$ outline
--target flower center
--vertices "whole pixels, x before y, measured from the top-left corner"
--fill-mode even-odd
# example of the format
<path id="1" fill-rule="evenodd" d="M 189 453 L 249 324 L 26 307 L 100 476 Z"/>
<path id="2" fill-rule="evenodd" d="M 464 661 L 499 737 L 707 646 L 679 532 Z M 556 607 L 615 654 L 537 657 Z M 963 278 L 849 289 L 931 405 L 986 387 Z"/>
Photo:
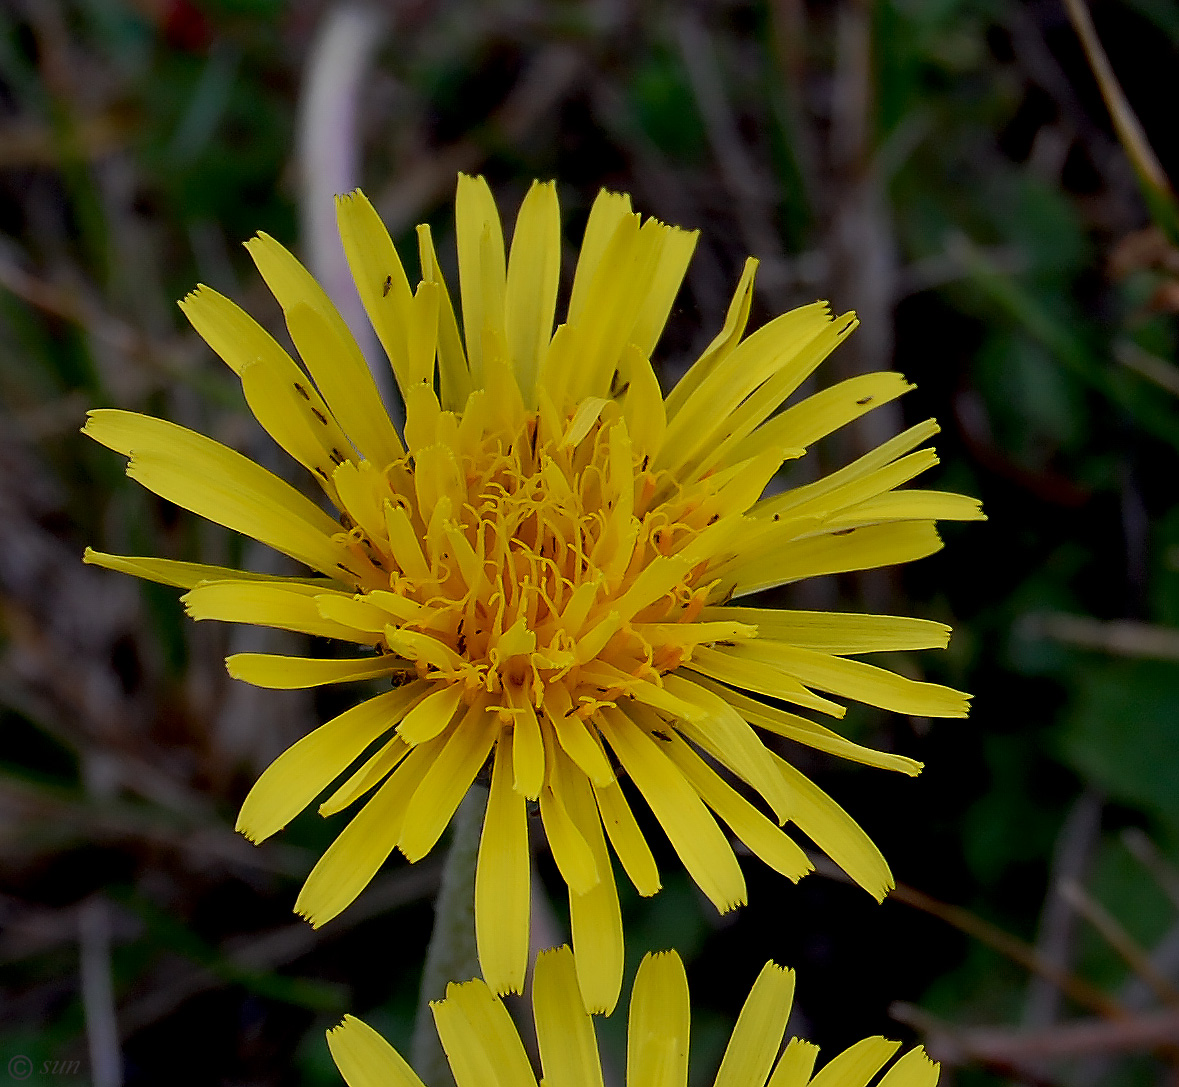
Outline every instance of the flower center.
<path id="1" fill-rule="evenodd" d="M 477 393 L 461 416 L 435 409 L 426 427 L 411 408 L 407 455 L 380 472 L 366 462 L 342 464 L 335 475 L 349 547 L 363 573 L 357 577 L 361 600 L 387 618 L 384 640 L 389 649 L 413 661 L 421 678 L 462 684 L 467 701 L 487 691 L 505 723 L 549 701 L 551 710 L 587 718 L 639 682 L 659 684 L 661 676 L 682 664 L 691 646 L 674 629 L 697 618 L 710 586 L 696 584 L 706 565 L 681 553 L 708 523 L 707 504 L 691 498 L 648 469 L 649 457 L 634 448 L 616 403 L 591 397 L 561 418 L 552 411 L 517 412 L 506 426 Z M 666 484 L 673 497 L 654 501 Z"/>

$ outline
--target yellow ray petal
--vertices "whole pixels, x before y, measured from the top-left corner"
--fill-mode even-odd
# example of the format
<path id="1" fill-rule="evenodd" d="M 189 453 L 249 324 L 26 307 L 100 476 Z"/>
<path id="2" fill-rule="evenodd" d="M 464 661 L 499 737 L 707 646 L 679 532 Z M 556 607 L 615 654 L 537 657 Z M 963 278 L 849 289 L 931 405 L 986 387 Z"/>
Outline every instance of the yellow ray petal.
<path id="1" fill-rule="evenodd" d="M 660 599 L 682 581 L 690 566 L 689 562 L 678 556 L 666 556 L 660 555 L 647 564 L 623 596 L 619 598 L 614 608 L 623 622 L 630 621 L 644 609 Z"/>
<path id="2" fill-rule="evenodd" d="M 536 1087 L 536 1082 L 525 1050 L 510 1016 L 502 1002 L 494 996 L 483 981 L 476 979 L 466 984 L 448 984 L 446 1000 L 431 1004 L 440 1038 L 455 1076 L 457 1087 L 487 1087 L 490 1075 L 498 1087 Z"/>
<path id="3" fill-rule="evenodd" d="M 734 562 L 722 575 L 712 599 L 724 599 L 726 595 L 740 596 L 811 577 L 869 569 L 915 561 L 939 551 L 943 545 L 933 521 L 914 521 L 862 527 L 839 534 L 819 535 L 784 544 L 768 556 Z"/>
<path id="4" fill-rule="evenodd" d="M 860 375 L 847 379 L 817 393 L 786 409 L 763 424 L 731 448 L 720 463 L 732 463 L 755 454 L 768 445 L 808 447 L 814 442 L 870 411 L 893 400 L 914 388 L 900 373 L 887 371 Z"/>
<path id="5" fill-rule="evenodd" d="M 471 378 L 452 302 L 437 259 L 429 226 L 424 224 L 417 226 L 420 262 L 423 280 L 436 286 L 438 291 L 438 327 L 437 352 L 442 406 L 449 410 L 459 410 L 463 408 L 472 389 Z"/>
<path id="6" fill-rule="evenodd" d="M 673 716 L 691 720 L 705 717 L 704 711 L 694 704 L 685 701 L 658 684 L 643 680 L 636 680 L 610 665 L 597 661 L 583 666 L 582 675 L 605 688 L 617 686 L 627 691 L 635 701 L 654 708 Z"/>
<path id="7" fill-rule="evenodd" d="M 411 322 L 412 293 L 403 266 L 384 224 L 366 196 L 359 189 L 336 197 L 336 215 L 342 245 L 361 300 L 392 366 L 403 395 L 417 377 L 409 372 L 406 334 Z"/>
<path id="8" fill-rule="evenodd" d="M 884 856 L 858 824 L 833 800 L 791 764 L 775 755 L 780 770 L 795 793 L 795 803 L 791 818 L 846 874 L 880 902 L 896 884 Z"/>
<path id="9" fill-rule="evenodd" d="M 964 521 L 981 521 L 987 519 L 981 508 L 979 500 L 968 496 L 954 493 L 920 489 L 912 489 L 882 494 L 845 509 L 825 522 L 826 526 L 838 529 L 903 520 L 930 519 Z"/>
<path id="10" fill-rule="evenodd" d="M 700 616 L 703 622 L 731 622 L 757 626 L 757 636 L 813 650 L 844 655 L 853 655 L 872 652 L 946 648 L 952 628 L 939 622 L 914 618 L 881 615 L 734 607 L 706 607 Z"/>
<path id="11" fill-rule="evenodd" d="M 400 718 L 425 692 L 425 684 L 412 683 L 359 704 L 309 733 L 281 754 L 262 774 L 244 800 L 235 828 L 256 843 L 282 828 L 354 761 L 373 741 L 392 728 Z"/>
<path id="12" fill-rule="evenodd" d="M 928 419 L 895 436 L 842 468 L 811 483 L 788 490 L 776 496 L 768 497 L 758 504 L 754 511 L 760 516 L 771 516 L 800 508 L 818 498 L 840 491 L 849 485 L 883 470 L 938 433 L 940 428 L 935 420 Z M 901 482 L 936 462 L 930 460 L 910 462 L 913 467 L 908 476 L 901 477 Z M 825 507 L 828 512 L 834 507 L 828 502 Z M 932 451 L 926 451 L 923 456 L 928 457 Z M 869 494 L 862 494 L 861 500 Z"/>
<path id="13" fill-rule="evenodd" d="M 594 783 L 594 791 L 603 823 L 612 845 L 624 868 L 639 894 L 645 897 L 653 895 L 660 890 L 661 884 L 656 862 L 617 780 L 604 785 Z"/>
<path id="14" fill-rule="evenodd" d="M 459 509 L 466 500 L 466 488 L 461 467 L 454 452 L 449 445 L 438 443 L 416 451 L 414 479 L 419 510 L 434 511 L 442 498 L 447 498 L 453 509 Z"/>
<path id="15" fill-rule="evenodd" d="M 682 962 L 675 951 L 644 955 L 634 982 L 628 1021 L 627 1087 L 686 1087 L 690 1016 L 688 985 Z"/>
<path id="16" fill-rule="evenodd" d="M 853 1045 L 826 1064 L 812 1079 L 810 1087 L 866 1087 L 869 1081 L 898 1049 L 901 1044 L 878 1036 L 865 1039 Z"/>
<path id="17" fill-rule="evenodd" d="M 484 364 L 483 337 L 485 327 L 503 332 L 503 304 L 506 282 L 506 274 L 502 228 L 494 199 L 484 178 L 459 174 L 455 214 L 460 286 L 466 347 L 473 387 L 480 388 L 484 383 Z"/>
<path id="18" fill-rule="evenodd" d="M 876 1087 L 935 1087 L 939 1079 L 940 1065 L 929 1059 L 923 1047 L 918 1046 L 901 1057 L 886 1073 Z"/>
<path id="19" fill-rule="evenodd" d="M 408 380 L 420 384 L 433 385 L 438 348 L 438 329 L 442 298 L 442 287 L 437 283 L 419 282 L 411 303 L 408 327 L 406 331 Z"/>
<path id="20" fill-rule="evenodd" d="M 382 467 L 399 458 L 404 451 L 379 396 L 371 373 L 347 326 L 323 290 L 294 256 L 267 234 L 261 233 L 245 244 L 258 269 L 283 310 L 290 336 L 331 411 L 362 456 Z"/>
<path id="21" fill-rule="evenodd" d="M 526 800 L 512 787 L 511 772 L 512 755 L 510 734 L 503 734 L 497 743 L 490 791 L 478 856 L 475 891 L 476 936 L 480 965 L 488 984 L 497 993 L 522 992 L 528 956 L 528 940 L 530 928 L 530 866 Z"/>
<path id="22" fill-rule="evenodd" d="M 389 488 L 385 475 L 366 461 L 358 463 L 346 462 L 338 466 L 332 473 L 332 480 L 340 499 L 340 508 L 348 513 L 352 519 L 372 542 L 383 541 L 387 535 L 383 504 L 387 499 Z"/>
<path id="23" fill-rule="evenodd" d="M 870 473 L 866 473 L 848 481 L 836 488 L 827 489 L 802 501 L 783 496 L 775 500 L 774 509 L 791 518 L 815 515 L 823 518 L 825 527 L 842 513 L 905 483 L 939 463 L 936 453 L 932 448 L 924 448 L 900 458 Z"/>
<path id="24" fill-rule="evenodd" d="M 300 492 L 240 454 L 200 434 L 166 421 L 115 409 L 91 411 L 83 432 L 102 444 L 130 458 L 126 473 L 156 494 L 214 522 L 250 536 L 309 565 L 334 575 L 347 553 L 331 539 L 341 527 Z"/>
<path id="25" fill-rule="evenodd" d="M 574 278 L 568 313 L 568 319 L 571 324 L 577 324 L 585 307 L 587 295 L 603 256 L 621 221 L 633 211 L 629 194 L 609 192 L 601 188 L 595 199 L 588 218 Z"/>
<path id="26" fill-rule="evenodd" d="M 720 620 L 688 623 L 631 623 L 631 631 L 653 645 L 693 646 L 721 641 L 738 641 L 758 637 L 759 628 L 751 623 Z"/>
<path id="27" fill-rule="evenodd" d="M 571 892 L 581 894 L 588 892 L 599 882 L 599 875 L 592 852 L 584 837 L 570 818 L 563 799 L 556 794 L 551 785 L 546 784 L 540 793 L 539 806 L 546 839 L 557 867 Z"/>
<path id="28" fill-rule="evenodd" d="M 706 434 L 704 442 L 698 442 L 684 469 L 696 477 L 722 463 L 731 464 L 736 460 L 732 452 L 749 437 L 843 341 L 854 331 L 858 324 L 854 314 L 846 313 L 834 319 L 777 365 L 774 373 L 745 399 L 734 406 L 727 417 L 718 416 L 709 423 L 714 429 L 712 435 Z M 770 434 L 771 440 L 758 446 L 760 448 L 780 446 Z"/>
<path id="29" fill-rule="evenodd" d="M 721 427 L 726 433 L 730 424 L 729 415 L 752 393 L 781 371 L 793 376 L 792 362 L 801 357 L 810 361 L 811 356 L 804 354 L 805 348 L 833 321 L 825 303 L 817 302 L 791 311 L 774 319 L 743 341 L 705 377 L 669 422 L 664 444 L 657 459 L 658 467 L 675 468 L 686 463 L 701 450 L 715 443 L 714 435 Z M 766 410 L 767 416 L 778 404 L 774 404 Z"/>
<path id="30" fill-rule="evenodd" d="M 321 485 L 327 484 L 330 493 L 330 476 L 335 464 L 333 457 L 353 458 L 352 447 L 311 381 L 272 336 L 229 299 L 202 285 L 180 302 L 180 307 L 195 329 L 240 378 L 247 403 L 260 424 L 295 459 L 316 474 Z"/>
<path id="31" fill-rule="evenodd" d="M 680 772 L 668 759 L 656 742 L 619 710 L 602 710 L 602 732 L 649 805 L 689 873 L 722 914 L 746 902 L 745 881 L 732 850 L 713 817 Z"/>
<path id="32" fill-rule="evenodd" d="M 571 376 L 569 387 L 575 399 L 612 392 L 617 379 L 613 378 L 626 345 L 631 342 L 654 274 L 675 229 L 651 219 L 639 226 L 639 215 L 621 221 L 603 256 L 586 299 L 586 313 L 593 316 L 578 325 L 580 365 Z"/>
<path id="33" fill-rule="evenodd" d="M 346 596 L 339 594 L 323 594 L 315 597 L 315 606 L 323 618 L 367 634 L 382 635 L 389 622 L 389 612 L 376 604 L 375 598 L 382 594 L 379 590 L 374 592 L 356 596 Z"/>
<path id="34" fill-rule="evenodd" d="M 681 771 L 688 782 L 716 814 L 728 824 L 738 838 L 762 861 L 779 873 L 796 882 L 814 868 L 802 849 L 750 803 L 723 780 L 676 733 L 668 733 L 670 740 L 664 747 L 666 754 Z"/>
<path id="35" fill-rule="evenodd" d="M 545 1087 L 604 1087 L 598 1048 L 592 1017 L 585 1010 L 579 990 L 573 953 L 568 946 L 541 952 L 537 957 L 533 981 L 533 1009 Z"/>
<path id="36" fill-rule="evenodd" d="M 415 792 L 407 813 L 397 846 L 412 863 L 420 860 L 433 848 L 492 749 L 498 728 L 495 716 L 487 711 L 485 698 L 479 698 L 466 712 L 435 759 Z"/>
<path id="37" fill-rule="evenodd" d="M 807 1087 L 819 1052 L 819 1047 L 809 1042 L 793 1037 L 787 1045 L 774 1070 L 767 1087 Z"/>
<path id="38" fill-rule="evenodd" d="M 535 709 L 524 692 L 515 687 L 512 692 L 515 696 L 512 700 L 516 710 L 514 717 L 513 762 L 514 789 L 532 801 L 539 797 L 545 776 L 545 753 Z"/>
<path id="39" fill-rule="evenodd" d="M 338 1026 L 326 1032 L 327 1041 L 333 1058 L 348 1087 L 423 1087 L 422 1082 L 400 1055 L 375 1031 L 362 1021 L 347 1014 Z"/>
<path id="40" fill-rule="evenodd" d="M 83 562 L 174 587 L 190 589 L 205 582 L 218 581 L 257 581 L 281 586 L 289 584 L 319 586 L 321 590 L 338 588 L 340 584 L 331 579 L 287 577 L 217 566 L 151 557 L 121 556 L 103 553 L 87 547 L 83 556 Z"/>
<path id="41" fill-rule="evenodd" d="M 556 298 L 560 272 L 561 239 L 560 214 L 555 184 L 534 181 L 520 208 L 514 232 L 507 270 L 505 296 L 505 329 L 510 355 L 525 404 L 531 406 L 534 402 L 534 389 L 541 360 L 552 336 Z"/>
<path id="42" fill-rule="evenodd" d="M 368 884 L 396 846 L 412 796 L 446 741 L 444 736 L 414 748 L 374 795 L 359 811 L 314 866 L 296 900 L 295 911 L 317 929 L 346 908 Z"/>
<path id="43" fill-rule="evenodd" d="M 643 356 L 650 357 L 660 339 L 672 306 L 679 291 L 699 238 L 699 231 L 688 231 L 671 226 L 666 236 L 654 274 L 647 285 L 646 296 L 629 340 Z"/>
<path id="44" fill-rule="evenodd" d="M 921 772 L 924 764 L 906 757 L 861 746 L 820 725 L 800 716 L 768 705 L 702 676 L 697 676 L 695 682 L 713 691 L 731 703 L 736 710 L 752 724 L 805 745 L 863 764 L 916 776 Z"/>
<path id="45" fill-rule="evenodd" d="M 394 735 L 337 788 L 317 809 L 320 816 L 326 818 L 341 811 L 382 781 L 412 749 L 398 736 Z"/>
<path id="46" fill-rule="evenodd" d="M 843 717 L 846 711 L 843 707 L 812 692 L 797 680 L 756 660 L 750 660 L 705 647 L 698 647 L 685 667 L 695 673 L 699 673 L 743 689 L 786 701 L 837 717 Z"/>
<path id="47" fill-rule="evenodd" d="M 598 878 L 591 888 L 581 892 L 570 884 L 569 902 L 572 939 L 581 996 L 588 1011 L 609 1015 L 614 1010 L 621 990 L 624 964 L 624 947 L 621 911 L 613 872 L 600 817 L 589 782 L 558 749 L 554 756 L 555 791 L 566 806 L 570 819 L 589 848 Z"/>
<path id="48" fill-rule="evenodd" d="M 416 631 L 387 626 L 384 637 L 391 650 L 409 659 L 429 665 L 444 673 L 454 671 L 462 667 L 464 661 L 450 647 L 435 637 Z"/>
<path id="49" fill-rule="evenodd" d="M 291 690 L 377 677 L 405 671 L 407 663 L 390 655 L 352 659 L 319 659 L 255 653 L 238 653 L 226 657 L 227 670 L 233 678 L 264 688 Z"/>
<path id="50" fill-rule="evenodd" d="M 403 397 L 406 402 L 406 413 L 405 440 L 408 451 L 416 455 L 419 449 L 435 444 L 438 440 L 437 431 L 438 421 L 441 415 L 441 407 L 431 384 L 418 382 L 403 390 Z"/>
<path id="51" fill-rule="evenodd" d="M 714 650 L 717 654 L 732 659 L 767 665 L 811 687 L 895 712 L 923 716 L 961 718 L 968 716 L 970 696 L 941 685 L 914 680 L 866 663 L 764 639 L 742 645 Z"/>
<path id="52" fill-rule="evenodd" d="M 432 739 L 440 734 L 452 721 L 462 699 L 463 688 L 457 684 L 446 684 L 434 690 L 408 713 L 398 726 L 398 733 L 407 744 L 414 746 Z"/>
<path id="53" fill-rule="evenodd" d="M 387 532 L 394 558 L 403 573 L 414 581 L 424 581 L 430 579 L 430 568 L 422 551 L 418 536 L 404 508 L 386 502 L 384 508 Z"/>
<path id="54" fill-rule="evenodd" d="M 571 702 L 565 710 L 554 706 L 551 697 L 547 697 L 543 708 L 547 719 L 553 728 L 557 740 L 568 755 L 595 784 L 606 784 L 614 779 L 614 772 L 600 746 L 591 735 L 589 731 L 590 726 L 572 712 Z M 568 693 L 564 697 L 568 702 Z"/>
<path id="55" fill-rule="evenodd" d="M 381 634 L 366 632 L 326 619 L 321 615 L 317 601 L 325 595 L 323 589 L 314 585 L 264 581 L 218 581 L 199 584 L 181 598 L 189 617 L 195 620 L 217 620 L 272 627 L 329 638 L 343 639 L 356 643 L 376 645 L 381 639 Z M 340 593 L 341 598 L 350 599 L 350 594 Z"/>
<path id="56" fill-rule="evenodd" d="M 338 497 L 332 477 L 338 463 L 352 463 L 356 456 L 352 446 L 324 410 L 313 407 L 307 402 L 313 389 L 309 380 L 298 387 L 308 393 L 308 399 L 284 384 L 276 387 L 273 377 L 260 362 L 245 366 L 240 376 L 244 394 L 253 414 L 284 450 L 315 475 L 317 482 L 335 505 L 339 506 Z"/>
<path id="57" fill-rule="evenodd" d="M 681 731 L 696 742 L 698 736 L 708 749 L 723 751 L 729 766 L 761 794 L 781 821 L 786 819 L 790 804 L 789 795 L 763 742 L 731 704 L 708 688 L 693 682 L 681 673 L 671 673 L 664 677 L 665 686 L 676 695 L 704 710 L 707 716 L 695 722 L 684 720 L 679 725 Z"/>
<path id="58" fill-rule="evenodd" d="M 765 1084 L 782 1041 L 791 1007 L 795 984 L 794 972 L 767 961 L 755 982 L 743 1006 L 723 1057 L 713 1087 L 761 1087 Z"/>
<path id="59" fill-rule="evenodd" d="M 666 430 L 666 414 L 660 386 L 650 360 L 631 344 L 624 349 L 619 366 L 623 418 L 636 450 L 646 455 L 648 459 L 643 468 L 659 453 Z"/>
<path id="60" fill-rule="evenodd" d="M 669 393 L 666 402 L 666 410 L 669 420 L 679 412 L 702 383 L 736 346 L 744 332 L 752 304 L 754 280 L 759 261 L 750 256 L 746 261 L 736 290 L 728 308 L 722 329 L 688 371 Z"/>

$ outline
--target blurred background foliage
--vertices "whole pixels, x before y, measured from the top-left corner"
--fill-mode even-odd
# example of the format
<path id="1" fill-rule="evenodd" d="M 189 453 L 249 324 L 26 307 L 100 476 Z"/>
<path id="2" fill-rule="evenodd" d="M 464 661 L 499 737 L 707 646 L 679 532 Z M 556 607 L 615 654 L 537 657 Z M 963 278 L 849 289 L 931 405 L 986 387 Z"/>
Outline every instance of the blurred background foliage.
<path id="1" fill-rule="evenodd" d="M 879 841 L 903 886 L 881 907 L 827 872 L 793 886 L 750 864 L 750 907 L 721 919 L 679 875 L 653 900 L 625 899 L 631 971 L 646 948 L 679 947 L 694 991 L 693 1079 L 706 1083 L 757 967 L 769 956 L 800 971 L 795 1030 L 834 1047 L 873 1032 L 921 1036 L 946 1063 L 945 1084 L 1174 1084 L 1179 1026 L 1179 542 L 1179 369 L 1174 366 L 1179 269 L 1166 176 L 1179 170 L 1175 107 L 1179 20 L 1176 0 L 1097 0 L 1090 14 L 1120 86 L 1101 87 L 1061 0 L 711 0 L 707 2 L 419 0 L 351 10 L 312 0 L 4 0 L 0 5 L 0 717 L 0 1059 L 79 1060 L 93 1084 L 334 1084 L 321 1031 L 349 1009 L 408 1046 L 439 866 L 396 864 L 342 917 L 316 933 L 289 913 L 301 878 L 336 828 L 309 814 L 261 849 L 233 835 L 235 811 L 255 775 L 294 738 L 350 702 L 353 692 L 261 693 L 227 680 L 221 658 L 230 651 L 299 647 L 293 635 L 191 625 L 171 591 L 80 565 L 82 547 L 278 569 L 277 559 L 150 496 L 123 478 L 119 461 L 77 435 L 87 408 L 109 404 L 162 414 L 217 437 L 295 478 L 247 414 L 233 378 L 185 326 L 173 302 L 200 280 L 230 294 L 274 329 L 278 313 L 238 244 L 260 228 L 297 247 L 332 282 L 333 253 L 315 250 L 316 195 L 363 183 L 409 255 L 414 222 L 428 220 L 454 267 L 449 205 L 457 169 L 486 173 L 509 221 L 532 176 L 560 179 L 570 267 L 592 196 L 601 185 L 632 191 L 641 210 L 701 231 L 700 247 L 657 358 L 668 385 L 716 331 L 746 252 L 761 257 L 756 321 L 819 296 L 860 312 L 863 327 L 818 376 L 818 386 L 869 368 L 898 368 L 920 388 L 806 458 L 795 471 L 825 471 L 931 413 L 943 423 L 936 485 L 982 497 L 989 522 L 946 528 L 947 549 L 907 571 L 799 585 L 780 598 L 798 606 L 899 611 L 953 622 L 950 651 L 896 659 L 893 666 L 975 692 L 972 719 L 938 724 L 868 711 L 848 713 L 854 736 L 927 762 L 915 782 L 790 751 Z M 551 932 L 563 927 L 556 871 L 542 857 Z M 599 1028 L 622 1082 L 622 1014 Z M 1110 114 L 1133 109 L 1162 169 Z M 327 114 L 310 108 L 317 63 Z"/>

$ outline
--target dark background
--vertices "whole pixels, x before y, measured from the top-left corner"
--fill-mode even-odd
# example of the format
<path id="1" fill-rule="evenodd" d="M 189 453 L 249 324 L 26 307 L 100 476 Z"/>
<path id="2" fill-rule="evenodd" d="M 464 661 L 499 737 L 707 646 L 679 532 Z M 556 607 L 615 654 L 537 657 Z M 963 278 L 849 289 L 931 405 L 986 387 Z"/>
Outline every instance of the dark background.
<path id="1" fill-rule="evenodd" d="M 200 280 L 226 291 L 273 329 L 279 315 L 239 243 L 262 228 L 317 262 L 305 228 L 312 193 L 362 182 L 414 267 L 412 224 L 426 220 L 453 265 L 450 205 L 457 168 L 487 175 L 509 225 L 530 178 L 559 179 L 570 273 L 588 206 L 600 185 L 631 191 L 642 211 L 701 231 L 701 244 L 657 356 L 668 385 L 715 333 L 747 252 L 763 258 L 753 324 L 818 296 L 859 312 L 863 326 L 818 375 L 818 387 L 863 369 L 896 368 L 920 386 L 895 411 L 813 453 L 826 471 L 903 426 L 936 414 L 942 463 L 926 484 L 982 497 L 989 521 L 945 528 L 946 550 L 903 571 L 799 587 L 782 598 L 811 606 L 890 611 L 951 621 L 956 632 L 948 652 L 898 656 L 889 666 L 974 692 L 969 721 L 928 722 L 861 710 L 847 715 L 850 734 L 926 762 L 916 781 L 795 750 L 792 755 L 875 836 L 901 883 L 958 910 L 916 908 L 911 890 L 884 904 L 821 874 L 795 887 L 750 861 L 750 907 L 719 919 L 662 849 L 665 890 L 653 900 L 624 898 L 630 971 L 644 950 L 676 945 L 688 963 L 694 998 L 693 1080 L 706 1085 L 756 970 L 770 956 L 799 970 L 798 1031 L 831 1048 L 875 1032 L 927 1040 L 948 1063 L 942 1083 L 1174 1083 L 1173 1050 L 1046 1061 L 1007 1058 L 1011 1032 L 1094 1022 L 1102 999 L 1140 1011 L 1179 1001 L 1175 877 L 1164 857 L 1179 857 L 1179 416 L 1174 358 L 1179 258 L 1151 219 L 1077 37 L 1059 0 L 845 0 L 685 3 L 428 0 L 369 9 L 371 45 L 329 71 L 336 123 L 300 141 L 299 114 L 334 8 L 311 0 L 2 0 L 0 13 L 0 737 L 0 1082 L 10 1058 L 64 1062 L 106 1087 L 86 1048 L 113 1003 L 127 1084 L 337 1084 L 321 1033 L 347 1009 L 408 1046 L 438 869 L 435 857 L 412 869 L 392 861 L 369 895 L 316 935 L 289 912 L 303 876 L 337 828 L 308 813 L 261 849 L 232 833 L 237 806 L 260 770 L 296 737 L 356 697 L 259 692 L 228 680 L 220 658 L 238 649 L 300 649 L 295 636 L 187 623 L 173 591 L 80 565 L 82 547 L 278 569 L 261 549 L 179 511 L 123 479 L 120 460 L 77 435 L 88 407 L 116 405 L 166 416 L 215 436 L 296 479 L 247 414 L 232 376 L 192 334 L 173 303 Z M 1115 70 L 1165 170 L 1179 172 L 1179 7 L 1174 0 L 1098 0 L 1091 13 Z M 1012 939 L 1038 945 L 1045 961 L 1095 988 L 1059 1001 Z M 621 1079 L 623 1012 L 599 1029 Z M 323 150 L 332 134 L 352 148 L 359 173 Z M 1081 918 L 1055 892 L 1062 876 L 1080 885 Z M 974 1027 L 1002 1027 L 997 1050 L 980 1052 Z M 557 872 L 541 859 L 559 922 L 562 906 Z M 1155 950 L 1157 975 L 1131 959 Z"/>

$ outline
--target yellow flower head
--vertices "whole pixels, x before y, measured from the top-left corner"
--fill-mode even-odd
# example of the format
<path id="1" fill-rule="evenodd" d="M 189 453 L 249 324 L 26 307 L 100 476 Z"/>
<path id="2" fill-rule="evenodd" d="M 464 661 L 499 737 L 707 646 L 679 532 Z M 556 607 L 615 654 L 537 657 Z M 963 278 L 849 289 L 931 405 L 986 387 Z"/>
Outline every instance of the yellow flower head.
<path id="1" fill-rule="evenodd" d="M 528 802 L 535 801 L 556 863 L 569 888 L 572 934 L 587 1008 L 611 1010 L 622 986 L 622 925 L 607 840 L 641 895 L 660 889 L 657 867 L 619 781 L 629 776 L 694 880 L 722 912 L 746 901 L 745 880 L 716 815 L 759 857 L 794 881 L 812 868 L 802 849 L 779 828 L 791 820 L 877 899 L 893 885 L 884 858 L 842 809 L 763 742 L 751 726 L 869 764 L 915 775 L 919 763 L 863 748 L 779 703 L 839 718 L 845 711 L 829 693 L 912 715 L 964 717 L 967 696 L 848 658 L 869 652 L 945 646 L 949 628 L 919 619 L 730 607 L 730 599 L 811 576 L 897 564 L 939 549 L 934 518 L 979 518 L 977 502 L 954 494 L 894 489 L 937 461 L 924 443 L 938 427 L 922 423 L 827 478 L 763 496 L 780 466 L 826 434 L 910 388 L 896 372 L 859 376 L 778 410 L 856 323 L 818 303 L 784 314 L 745 338 L 756 262 L 749 260 L 720 333 L 665 400 L 650 362 L 697 236 L 634 214 L 627 196 L 603 192 L 592 206 L 564 322 L 553 333 L 562 237 L 555 186 L 535 183 L 520 209 L 508 258 L 493 197 L 483 179 L 459 178 L 456 212 L 463 327 L 462 338 L 427 227 L 418 228 L 422 280 L 413 292 L 387 231 L 362 193 L 338 199 L 340 234 L 359 292 L 392 365 L 407 407 L 403 441 L 387 415 L 364 359 L 332 303 L 303 267 L 273 239 L 259 234 L 247 248 L 280 304 L 305 370 L 233 302 L 202 286 L 180 303 L 189 320 L 240 378 L 249 407 L 277 442 L 314 474 L 336 514 L 237 453 L 182 427 L 124 411 L 92 411 L 85 433 L 129 458 L 128 474 L 162 497 L 295 557 L 318 576 L 286 579 L 173 561 L 88 554 L 88 560 L 182 587 L 191 617 L 268 625 L 368 646 L 362 657 L 322 660 L 239 653 L 227 661 L 234 677 L 276 689 L 382 677 L 393 686 L 314 731 L 274 761 L 245 800 L 237 826 L 255 842 L 276 832 L 354 764 L 360 763 L 319 809 L 326 816 L 365 800 L 308 878 L 295 908 L 317 926 L 347 907 L 395 848 L 415 862 L 434 847 L 467 789 L 491 758 L 490 793 L 478 861 L 475 917 L 482 972 L 497 993 L 522 987 L 529 940 Z M 773 818 L 735 789 L 718 769 L 746 784 Z"/>
<path id="2" fill-rule="evenodd" d="M 779 1056 L 794 993 L 795 974 L 770 962 L 762 969 L 741 1012 L 713 1084 L 720 1087 L 866 1087 L 901 1046 L 880 1036 L 864 1039 L 829 1061 L 814 1075 L 818 1047 L 794 1037 Z M 446 999 L 431 1005 L 437 1030 L 458 1087 L 480 1087 L 491 1082 L 503 1087 L 537 1087 L 537 1080 L 508 1011 L 483 981 L 448 985 Z M 680 957 L 673 951 L 644 957 L 635 980 L 629 1012 L 626 1087 L 687 1087 L 690 1012 L 687 980 Z M 533 1009 L 544 1087 L 602 1087 L 603 1079 L 593 1021 L 582 1007 L 573 956 L 567 946 L 538 955 L 533 990 Z M 349 1087 L 423 1087 L 421 1080 L 397 1052 L 363 1021 L 349 1015 L 327 1035 L 333 1058 Z M 877 1083 L 877 1087 L 936 1087 L 940 1068 L 917 1046 L 898 1059 Z"/>

